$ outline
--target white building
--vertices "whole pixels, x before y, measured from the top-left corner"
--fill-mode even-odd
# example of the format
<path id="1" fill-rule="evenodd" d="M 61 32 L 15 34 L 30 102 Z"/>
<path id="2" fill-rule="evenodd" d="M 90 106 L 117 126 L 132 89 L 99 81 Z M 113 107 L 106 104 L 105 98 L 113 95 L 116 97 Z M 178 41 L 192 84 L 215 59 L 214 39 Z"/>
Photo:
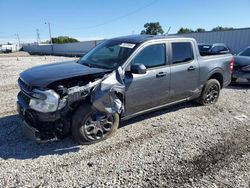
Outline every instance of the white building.
<path id="1" fill-rule="evenodd" d="M 19 46 L 15 44 L 12 44 L 12 42 L 8 42 L 7 44 L 0 44 L 0 52 L 4 52 L 5 53 L 17 51 L 19 50 Z"/>

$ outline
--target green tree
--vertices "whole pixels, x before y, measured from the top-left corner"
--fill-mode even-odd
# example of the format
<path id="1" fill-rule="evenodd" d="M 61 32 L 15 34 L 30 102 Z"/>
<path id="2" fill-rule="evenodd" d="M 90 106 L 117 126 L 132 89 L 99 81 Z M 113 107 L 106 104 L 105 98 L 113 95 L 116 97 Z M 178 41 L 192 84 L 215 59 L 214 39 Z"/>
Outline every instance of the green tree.
<path id="1" fill-rule="evenodd" d="M 194 32 L 192 29 L 186 28 L 181 27 L 178 31 L 177 34 L 191 33 Z"/>
<path id="2" fill-rule="evenodd" d="M 205 32 L 206 30 L 202 28 L 197 28 L 195 32 Z"/>
<path id="3" fill-rule="evenodd" d="M 212 31 L 222 31 L 231 30 L 234 28 L 232 27 L 226 27 L 218 26 L 214 28 L 213 27 Z"/>
<path id="4" fill-rule="evenodd" d="M 164 29 L 163 31 L 162 27 L 159 22 L 149 22 L 151 23 L 146 23 L 144 26 L 145 29 L 141 31 L 141 34 L 146 34 L 155 35 L 162 34 L 164 33 Z"/>
<path id="5" fill-rule="evenodd" d="M 52 38 L 52 42 L 56 44 L 71 43 L 75 42 L 79 42 L 77 39 L 66 36 L 57 36 L 59 37 Z"/>

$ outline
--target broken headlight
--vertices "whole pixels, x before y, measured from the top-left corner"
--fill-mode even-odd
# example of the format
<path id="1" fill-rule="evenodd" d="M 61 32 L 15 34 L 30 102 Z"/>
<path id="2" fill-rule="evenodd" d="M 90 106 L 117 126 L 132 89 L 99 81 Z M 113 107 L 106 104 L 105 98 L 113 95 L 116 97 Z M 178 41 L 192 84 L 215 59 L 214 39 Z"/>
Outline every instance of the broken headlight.
<path id="1" fill-rule="evenodd" d="M 31 98 L 29 105 L 30 108 L 37 111 L 42 112 L 53 112 L 57 110 L 58 109 L 59 101 L 60 97 L 59 96 L 55 91 L 51 90 L 47 90 L 43 91 L 41 90 L 35 89 L 33 95 L 34 98 Z"/>

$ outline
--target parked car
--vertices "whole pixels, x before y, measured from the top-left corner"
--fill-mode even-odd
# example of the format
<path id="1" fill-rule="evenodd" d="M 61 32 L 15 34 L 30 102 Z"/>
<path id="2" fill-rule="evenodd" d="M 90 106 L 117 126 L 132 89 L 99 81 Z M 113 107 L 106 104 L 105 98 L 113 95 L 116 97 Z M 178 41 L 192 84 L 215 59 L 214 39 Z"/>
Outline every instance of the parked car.
<path id="1" fill-rule="evenodd" d="M 107 40 L 93 49 L 76 62 L 65 62 L 39 66 L 31 68 L 21 73 L 18 83 L 21 90 L 18 95 L 17 107 L 19 114 L 22 118 L 25 132 L 32 138 L 40 142 L 44 142 L 57 139 L 71 133 L 80 144 L 91 144 L 107 138 L 117 129 L 120 121 L 154 110 L 178 103 L 194 99 L 203 105 L 210 105 L 216 103 L 219 97 L 221 88 L 227 86 L 231 80 L 231 73 L 233 66 L 233 60 L 232 55 L 228 54 L 201 57 L 195 39 L 165 36 L 135 35 Z"/>
<path id="2" fill-rule="evenodd" d="M 234 70 L 232 76 L 232 81 L 236 82 L 235 81 L 239 78 L 246 79 L 250 82 L 250 46 L 249 46 L 238 54 L 239 55 L 234 56 L 235 61 L 234 66 Z"/>
<path id="3" fill-rule="evenodd" d="M 248 47 L 239 53 L 238 56 L 246 56 L 250 57 L 250 46 L 248 46 Z"/>
<path id="4" fill-rule="evenodd" d="M 199 50 L 201 55 L 203 56 L 207 55 L 211 55 L 222 54 L 231 53 L 231 51 L 225 44 L 221 43 L 217 43 L 213 44 L 198 44 Z"/>

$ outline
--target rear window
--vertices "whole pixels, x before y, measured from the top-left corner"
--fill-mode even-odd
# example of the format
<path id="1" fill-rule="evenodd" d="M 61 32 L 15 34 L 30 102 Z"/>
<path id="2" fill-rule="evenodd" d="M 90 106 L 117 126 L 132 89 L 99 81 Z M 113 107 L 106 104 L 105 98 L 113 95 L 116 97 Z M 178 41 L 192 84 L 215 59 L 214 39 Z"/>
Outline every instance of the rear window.
<path id="1" fill-rule="evenodd" d="M 194 59 L 194 56 L 192 46 L 190 42 L 179 42 L 177 43 L 172 43 L 172 64 L 176 64 L 190 61 Z"/>
<path id="2" fill-rule="evenodd" d="M 211 49 L 212 45 L 198 45 L 200 53 L 201 52 L 207 52 Z"/>

